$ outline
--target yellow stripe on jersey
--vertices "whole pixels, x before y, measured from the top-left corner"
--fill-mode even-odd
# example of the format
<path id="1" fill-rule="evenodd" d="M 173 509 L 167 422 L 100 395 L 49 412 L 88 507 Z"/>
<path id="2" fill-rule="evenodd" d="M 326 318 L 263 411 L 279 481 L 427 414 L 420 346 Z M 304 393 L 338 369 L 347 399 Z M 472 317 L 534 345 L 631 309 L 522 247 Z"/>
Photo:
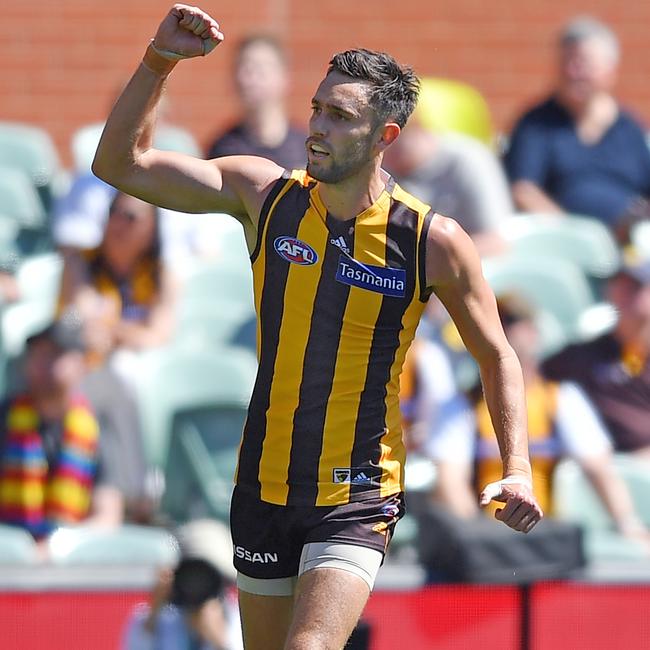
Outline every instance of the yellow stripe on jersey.
<path id="1" fill-rule="evenodd" d="M 275 364 L 275 373 L 284 378 L 282 382 L 274 382 L 271 388 L 270 403 L 267 413 L 267 429 L 277 432 L 272 445 L 268 445 L 269 437 L 265 440 L 260 465 L 259 478 L 261 485 L 261 499 L 275 503 L 285 503 L 288 491 L 287 478 L 292 439 L 292 418 L 298 406 L 299 391 L 302 377 L 299 371 L 303 366 L 310 328 L 313 305 L 320 276 L 320 267 L 316 265 L 302 266 L 290 265 L 284 295 L 300 297 L 298 304 L 301 311 L 301 317 L 292 319 L 290 323 L 283 319 Z M 320 258 L 324 255 L 328 240 L 328 233 L 312 205 L 301 220 L 296 239 L 308 242 Z"/>
<path id="2" fill-rule="evenodd" d="M 347 409 L 358 409 L 358 388 L 365 384 L 372 338 L 367 335 L 368 324 L 376 322 L 382 302 L 383 294 L 351 290 L 347 303 L 338 351 L 332 394 L 339 396 L 342 403 L 348 402 Z M 319 468 L 319 489 L 316 505 L 347 502 L 350 495 L 350 483 L 332 483 L 333 470 L 338 467 L 351 467 L 351 456 L 355 434 L 355 422 L 344 409 L 328 408 L 324 431 L 323 448 Z M 384 210 L 378 210 L 366 216 L 362 224 L 376 236 L 368 236 L 368 230 L 356 228 L 354 243 L 354 259 L 364 264 L 383 266 L 385 262 L 386 234 L 386 221 L 385 216 L 391 197 L 385 192 L 380 198 L 379 207 Z M 341 452 L 346 449 L 350 451 L 346 456 Z M 366 233 L 365 237 L 359 232 Z"/>

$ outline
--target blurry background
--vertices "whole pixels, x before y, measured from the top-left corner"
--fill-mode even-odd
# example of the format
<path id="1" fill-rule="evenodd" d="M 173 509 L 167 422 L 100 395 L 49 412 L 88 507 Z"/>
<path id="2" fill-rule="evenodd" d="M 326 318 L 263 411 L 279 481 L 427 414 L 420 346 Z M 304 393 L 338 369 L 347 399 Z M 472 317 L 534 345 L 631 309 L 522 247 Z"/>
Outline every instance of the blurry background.
<path id="1" fill-rule="evenodd" d="M 507 132 L 522 109 L 548 90 L 553 66 L 555 37 L 560 26 L 577 13 L 589 13 L 610 24 L 621 40 L 623 55 L 618 93 L 622 101 L 647 119 L 650 114 L 650 59 L 647 55 L 647 26 L 650 20 L 650 5 L 642 2 L 600 0 L 563 2 L 559 0 L 540 2 L 458 0 L 453 2 L 406 0 L 397 3 L 384 0 L 330 0 L 318 4 L 292 0 L 227 0 L 200 5 L 217 17 L 227 38 L 222 48 L 205 61 L 189 61 L 173 75 L 168 86 L 173 122 L 190 129 L 202 146 L 234 116 L 236 105 L 230 76 L 233 54 L 232 44 L 249 32 L 270 31 L 280 36 L 288 49 L 293 80 L 290 107 L 294 121 L 306 125 L 310 96 L 326 68 L 327 60 L 338 50 L 359 46 L 390 51 L 398 60 L 411 64 L 419 75 L 458 78 L 477 88 L 487 99 L 498 131 Z M 160 17 L 171 4 L 162 0 L 100 2 L 39 0 L 28 3 L 3 1 L 0 34 L 3 55 L 0 61 L 0 118 L 23 121 L 43 126 L 51 133 L 65 163 L 70 164 L 70 137 L 80 125 L 103 120 L 120 87 L 126 82 L 154 32 Z"/>
<path id="2" fill-rule="evenodd" d="M 172 568 L 179 559 L 179 525 L 206 517 L 226 523 L 238 441 L 256 369 L 250 270 L 241 227 L 226 215 L 188 215 L 160 214 L 163 261 L 178 277 L 180 290 L 169 303 L 177 328 L 119 358 L 138 425 L 126 424 L 126 435 L 99 454 L 131 477 L 116 479 L 126 505 L 114 521 L 61 527 L 48 536 L 32 536 L 14 526 L 0 525 L 0 647 L 24 650 L 48 648 L 119 648 L 129 622 L 142 621 L 140 602 L 166 604 L 160 567 Z M 545 480 L 559 523 L 546 529 L 526 547 L 500 529 L 430 510 L 435 489 L 446 486 L 448 460 L 458 461 L 457 441 L 471 430 L 457 434 L 450 458 L 423 443 L 447 431 L 445 415 L 469 417 L 476 369 L 449 323 L 433 301 L 410 372 L 419 395 L 404 394 L 406 428 L 412 425 L 407 483 L 411 512 L 400 524 L 364 618 L 371 628 L 370 650 L 459 648 L 648 648 L 650 634 L 646 610 L 650 591 L 650 464 L 639 465 L 616 440 L 614 468 L 627 481 L 629 497 L 599 501 L 578 464 L 555 451 Z M 650 3 L 599 1 L 384 1 L 227 0 L 199 5 L 219 20 L 226 42 L 206 60 L 183 61 L 168 80 L 165 118 L 169 148 L 202 154 L 216 137 L 242 117 L 233 79 L 237 43 L 249 34 L 271 33 L 286 47 L 290 82 L 287 106 L 292 125 L 306 130 L 311 96 L 334 52 L 357 46 L 388 51 L 433 84 L 419 119 L 424 130 L 453 130 L 455 117 L 463 113 L 459 130 L 482 139 L 489 148 L 440 149 L 492 166 L 467 166 L 469 180 L 492 179 L 515 122 L 527 108 L 547 97 L 554 88 L 559 30 L 572 16 L 587 13 L 609 25 L 620 39 L 622 55 L 615 95 L 645 127 L 650 120 L 650 58 L 646 53 Z M 83 249 L 97 247 L 105 222 L 117 218 L 126 232 L 144 206 L 115 207 L 87 173 L 101 125 L 171 3 L 160 0 L 93 2 L 79 0 L 0 2 L 0 392 L 3 397 L 20 387 L 20 370 L 28 338 L 61 314 L 60 288 L 65 265 Z M 607 279 L 619 277 L 618 297 L 635 317 L 643 310 L 645 343 L 650 347 L 650 211 L 643 212 L 637 239 L 646 246 L 625 274 L 615 276 L 630 244 L 590 215 L 521 214 L 508 197 L 497 222 L 485 218 L 485 229 L 499 240 L 474 238 L 485 258 L 486 274 L 496 291 L 520 293 L 533 304 L 541 342 L 529 359 L 532 365 L 569 344 L 585 344 L 613 330 L 617 317 Z M 611 363 L 635 383 L 629 393 L 644 416 L 628 415 L 650 450 L 650 366 L 648 348 L 624 350 Z M 81 219 L 52 236 L 53 206 L 63 199 L 61 212 Z M 580 461 L 595 447 L 581 418 L 571 416 L 574 440 L 585 430 Z M 109 389 L 105 413 L 125 415 L 127 396 Z M 75 239 L 90 209 L 97 228 L 91 244 Z M 401 141 L 406 149 L 427 141 L 416 125 Z M 483 197 L 482 190 L 461 178 L 453 190 Z M 452 476 L 465 478 L 473 509 L 475 485 L 451 463 Z M 509 315 L 515 325 L 530 318 L 530 305 Z M 227 578 L 224 600 L 236 619 L 232 585 Z M 89 201 L 66 204 L 69 188 Z M 435 79 L 468 84 L 461 89 L 435 85 Z M 509 187 L 501 176 L 492 184 L 507 195 Z M 555 436 L 554 412 L 543 435 Z M 621 521 L 614 521 L 618 504 L 624 503 Z M 409 155 L 392 160 L 397 171 Z M 227 548 L 219 558 L 231 562 Z M 112 248 L 121 249 L 119 232 Z"/>

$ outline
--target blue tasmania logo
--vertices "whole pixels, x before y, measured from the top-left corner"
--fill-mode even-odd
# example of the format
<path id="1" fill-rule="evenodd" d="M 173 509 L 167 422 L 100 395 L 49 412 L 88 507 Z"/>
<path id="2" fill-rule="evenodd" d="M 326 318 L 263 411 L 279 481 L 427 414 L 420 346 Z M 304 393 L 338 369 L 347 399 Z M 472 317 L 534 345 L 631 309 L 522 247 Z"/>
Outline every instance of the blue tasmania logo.
<path id="1" fill-rule="evenodd" d="M 318 255 L 311 246 L 296 238 L 288 236 L 281 236 L 274 239 L 274 249 L 282 258 L 291 263 L 301 265 L 312 265 L 316 263 L 318 259 Z"/>
<path id="2" fill-rule="evenodd" d="M 404 297 L 405 291 L 406 271 L 402 269 L 395 269 L 363 264 L 351 258 L 341 255 L 338 263 L 336 280 L 345 284 L 376 292 L 393 297 Z"/>

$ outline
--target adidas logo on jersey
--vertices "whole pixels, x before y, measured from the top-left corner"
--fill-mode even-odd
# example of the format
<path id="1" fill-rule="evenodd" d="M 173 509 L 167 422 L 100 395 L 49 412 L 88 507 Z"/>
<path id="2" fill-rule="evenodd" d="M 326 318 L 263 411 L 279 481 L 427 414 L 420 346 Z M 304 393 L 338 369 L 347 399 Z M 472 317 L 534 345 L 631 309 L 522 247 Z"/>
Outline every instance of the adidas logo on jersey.
<path id="1" fill-rule="evenodd" d="M 365 472 L 361 471 L 352 478 L 351 483 L 357 485 L 367 484 L 371 482 L 370 478 Z"/>
<path id="2" fill-rule="evenodd" d="M 367 469 L 355 468 L 333 468 L 333 482 L 337 484 L 345 483 L 355 485 L 364 485 L 372 483 L 372 478 L 369 474 Z"/>
<path id="3" fill-rule="evenodd" d="M 339 236 L 338 238 L 334 239 L 335 238 L 330 239 L 330 243 L 337 247 L 346 253 L 350 254 L 350 250 L 343 236 Z"/>

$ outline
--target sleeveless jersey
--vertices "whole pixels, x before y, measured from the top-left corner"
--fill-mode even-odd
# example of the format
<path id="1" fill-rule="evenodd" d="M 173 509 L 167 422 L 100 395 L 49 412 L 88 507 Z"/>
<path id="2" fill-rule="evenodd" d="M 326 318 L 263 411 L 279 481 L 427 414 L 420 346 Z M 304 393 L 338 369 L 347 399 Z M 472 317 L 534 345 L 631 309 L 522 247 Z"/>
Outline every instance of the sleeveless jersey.
<path id="1" fill-rule="evenodd" d="M 388 496 L 403 490 L 404 457 L 398 396 L 400 370 L 428 297 L 425 270 L 426 234 L 433 214 L 427 206 L 401 189 L 390 179 L 376 203 L 351 220 L 339 221 L 329 215 L 318 194 L 317 183 L 303 171 L 295 171 L 278 180 L 266 200 L 260 216 L 256 248 L 252 253 L 259 367 L 240 450 L 236 481 L 239 488 L 278 505 L 336 505 L 376 496 Z"/>

